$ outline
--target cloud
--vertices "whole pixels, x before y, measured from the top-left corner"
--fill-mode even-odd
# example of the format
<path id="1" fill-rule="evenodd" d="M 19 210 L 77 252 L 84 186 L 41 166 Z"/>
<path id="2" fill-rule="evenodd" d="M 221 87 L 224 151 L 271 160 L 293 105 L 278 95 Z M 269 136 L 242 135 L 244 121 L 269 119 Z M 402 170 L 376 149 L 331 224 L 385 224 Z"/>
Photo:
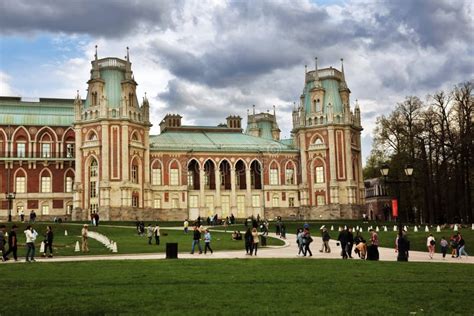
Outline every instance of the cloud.
<path id="1" fill-rule="evenodd" d="M 27 33 L 43 31 L 52 32 L 77 33 L 111 37 L 121 37 L 131 33 L 135 33 L 139 30 L 144 31 L 162 31 L 175 26 L 174 18 L 179 16 L 183 1 L 143 1 L 139 0 L 129 1 L 125 0 L 77 1 L 68 1 L 46 0 L 41 1 L 15 0 L 13 1 L 1 1 L 0 6 L 0 33 Z"/>
<path id="2" fill-rule="evenodd" d="M 473 48 L 474 36 L 472 1 L 423 0 L 379 1 L 350 1 L 327 5 L 318 5 L 310 1 L 237 1 L 223 2 L 203 1 L 165 2 L 124 1 L 66 2 L 59 6 L 54 0 L 47 0 L 40 3 L 23 1 L 0 4 L 0 34 L 28 34 L 38 32 L 65 34 L 83 33 L 91 37 L 87 44 L 81 45 L 82 55 L 63 61 L 53 73 L 61 84 L 48 83 L 64 92 L 85 86 L 95 43 L 99 43 L 99 56 L 123 56 L 125 46 L 131 46 L 133 68 L 140 95 L 147 91 L 152 105 L 153 133 L 158 131 L 157 124 L 167 112 L 182 113 L 186 124 L 201 124 L 218 125 L 229 114 L 245 115 L 253 103 L 264 112 L 276 105 L 282 135 L 288 136 L 291 129 L 291 112 L 293 101 L 298 101 L 303 87 L 304 64 L 314 68 L 313 56 L 318 56 L 320 67 L 340 67 L 339 58 L 344 57 L 346 78 L 351 91 L 352 104 L 358 98 L 362 113 L 364 158 L 369 154 L 371 137 L 377 116 L 388 112 L 407 95 L 417 95 L 421 98 L 437 90 L 451 88 L 454 84 L 474 78 Z"/>
<path id="3" fill-rule="evenodd" d="M 10 76 L 9 76 L 5 73 L 0 71 L 0 95 L 7 96 L 12 96 L 16 95 L 13 90 L 9 82 L 10 82 Z"/>

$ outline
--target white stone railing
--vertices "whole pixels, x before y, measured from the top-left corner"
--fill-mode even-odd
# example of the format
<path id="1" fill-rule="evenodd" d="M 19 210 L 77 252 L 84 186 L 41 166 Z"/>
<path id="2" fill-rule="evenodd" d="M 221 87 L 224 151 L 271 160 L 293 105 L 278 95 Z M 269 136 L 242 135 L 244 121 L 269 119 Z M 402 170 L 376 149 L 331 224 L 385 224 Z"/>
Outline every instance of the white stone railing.
<path id="1" fill-rule="evenodd" d="M 118 252 L 117 243 L 111 240 L 106 236 L 102 234 L 93 231 L 89 231 L 87 236 L 98 241 L 114 253 L 116 253 Z"/>

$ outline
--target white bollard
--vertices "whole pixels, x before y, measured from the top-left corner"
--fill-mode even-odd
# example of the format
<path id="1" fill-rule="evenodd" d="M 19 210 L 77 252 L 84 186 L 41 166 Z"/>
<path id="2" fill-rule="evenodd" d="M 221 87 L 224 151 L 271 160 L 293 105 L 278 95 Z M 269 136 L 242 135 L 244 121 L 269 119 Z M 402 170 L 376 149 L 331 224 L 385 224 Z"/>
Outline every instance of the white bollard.
<path id="1" fill-rule="evenodd" d="M 321 231 L 325 226 L 326 225 L 322 225 L 320 228 Z"/>
<path id="2" fill-rule="evenodd" d="M 68 236 L 68 233 L 66 229 L 64 232 L 65 237 L 66 236 Z"/>
<path id="3" fill-rule="evenodd" d="M 5 233 L 4 237 L 7 238 L 8 238 L 9 234 L 8 236 L 8 232 L 5 232 Z"/>
<path id="4" fill-rule="evenodd" d="M 418 228 L 415 224 L 414 228 L 414 232 L 418 232 Z"/>
<path id="5" fill-rule="evenodd" d="M 331 229 L 332 232 L 334 230 L 334 226 L 332 224 Z"/>
<path id="6" fill-rule="evenodd" d="M 387 232 L 388 231 L 387 226 L 384 226 L 384 232 Z"/>
<path id="7" fill-rule="evenodd" d="M 441 232 L 441 227 L 438 225 L 436 230 L 438 233 Z"/>
<path id="8" fill-rule="evenodd" d="M 42 253 L 46 252 L 45 251 L 45 243 L 42 241 L 41 243 L 39 252 Z"/>
<path id="9" fill-rule="evenodd" d="M 344 230 L 347 230 L 347 226 L 345 224 L 344 226 Z"/>
<path id="10" fill-rule="evenodd" d="M 376 226 L 376 232 L 379 232 L 379 228 L 380 227 Z"/>
<path id="11" fill-rule="evenodd" d="M 473 222 L 471 229 L 474 230 L 474 224 Z"/>
<path id="12" fill-rule="evenodd" d="M 427 225 L 425 225 L 425 232 L 429 232 L 429 229 Z"/>
<path id="13" fill-rule="evenodd" d="M 397 231 L 397 226 L 395 224 L 393 227 L 393 231 Z"/>
<path id="14" fill-rule="evenodd" d="M 357 224 L 356 228 L 356 231 L 359 231 L 359 226 Z"/>
<path id="15" fill-rule="evenodd" d="M 342 229 L 340 225 L 338 228 L 339 233 L 341 230 L 342 232 Z"/>
<path id="16" fill-rule="evenodd" d="M 404 226 L 404 231 L 408 232 L 408 227 L 406 226 Z"/>
<path id="17" fill-rule="evenodd" d="M 458 226 L 456 223 L 454 226 L 454 231 L 458 231 Z"/>
<path id="18" fill-rule="evenodd" d="M 75 250 L 75 252 L 80 252 L 80 248 L 79 241 L 76 241 Z"/>

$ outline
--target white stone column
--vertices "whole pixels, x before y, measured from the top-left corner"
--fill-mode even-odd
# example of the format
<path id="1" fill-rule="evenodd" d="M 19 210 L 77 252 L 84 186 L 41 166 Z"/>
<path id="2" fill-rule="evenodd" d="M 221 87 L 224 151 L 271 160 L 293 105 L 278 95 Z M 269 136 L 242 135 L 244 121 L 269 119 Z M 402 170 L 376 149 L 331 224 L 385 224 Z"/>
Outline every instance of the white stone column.
<path id="1" fill-rule="evenodd" d="M 231 175 L 231 196 L 230 201 L 231 205 L 231 210 L 236 208 L 236 172 L 234 167 L 231 167 L 230 173 Z"/>
<path id="2" fill-rule="evenodd" d="M 205 206 L 205 185 L 204 181 L 205 175 L 204 168 L 202 167 L 201 166 L 199 172 L 200 190 L 200 196 L 199 201 L 200 209 L 200 213 L 201 215 L 201 211 Z"/>
<path id="3" fill-rule="evenodd" d="M 214 174 L 215 180 L 215 205 L 214 205 L 216 212 L 220 211 L 221 203 L 221 181 L 220 172 L 218 168 L 216 167 Z"/>

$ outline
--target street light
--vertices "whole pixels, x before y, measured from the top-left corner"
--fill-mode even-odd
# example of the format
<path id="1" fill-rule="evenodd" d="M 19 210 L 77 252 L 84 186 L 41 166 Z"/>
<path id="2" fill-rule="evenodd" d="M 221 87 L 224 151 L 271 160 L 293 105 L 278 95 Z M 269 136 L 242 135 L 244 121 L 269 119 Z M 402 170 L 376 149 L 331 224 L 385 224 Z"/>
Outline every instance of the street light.
<path id="1" fill-rule="evenodd" d="M 407 164 L 405 167 L 404 171 L 405 171 L 406 176 L 410 177 L 411 176 L 412 176 L 414 168 L 413 167 L 411 164 Z"/>
<path id="2" fill-rule="evenodd" d="M 12 222 L 12 203 L 16 196 L 16 192 L 12 192 L 10 193 L 6 192 L 5 195 L 6 200 L 7 198 L 8 204 L 8 222 Z"/>
<path id="3" fill-rule="evenodd" d="M 388 164 L 385 164 L 381 166 L 380 171 L 382 175 L 382 176 L 387 177 L 389 172 L 389 168 Z"/>

